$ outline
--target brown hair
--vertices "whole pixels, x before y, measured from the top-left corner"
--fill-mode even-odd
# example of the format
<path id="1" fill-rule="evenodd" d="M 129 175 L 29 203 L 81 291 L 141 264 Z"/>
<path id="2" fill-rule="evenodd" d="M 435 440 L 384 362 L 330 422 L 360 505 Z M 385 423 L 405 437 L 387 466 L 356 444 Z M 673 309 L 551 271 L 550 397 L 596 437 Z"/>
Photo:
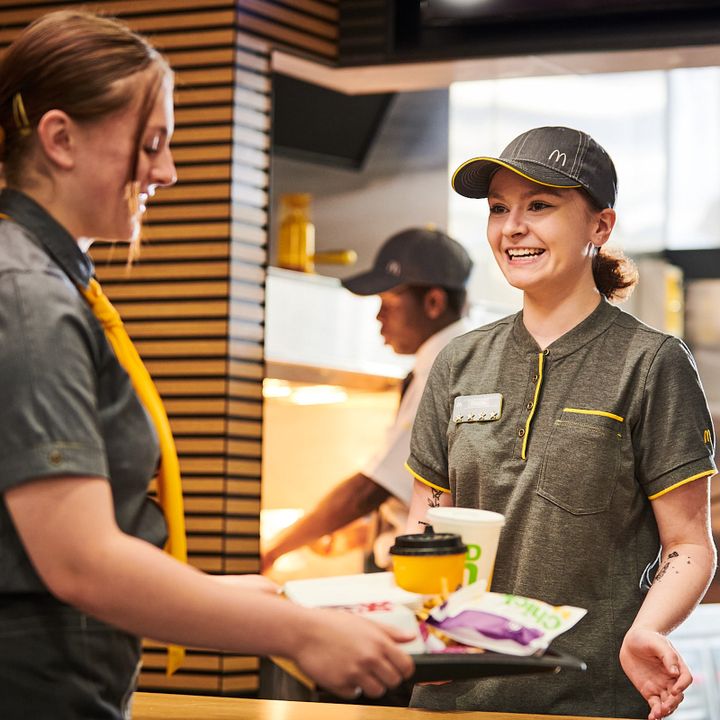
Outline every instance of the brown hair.
<path id="1" fill-rule="evenodd" d="M 593 275 L 597 289 L 607 300 L 626 300 L 631 294 L 639 278 L 638 272 L 634 262 L 618 249 L 603 248 L 599 248 L 592 260 L 592 267 Z"/>
<path id="2" fill-rule="evenodd" d="M 21 176 L 23 161 L 34 143 L 33 130 L 44 114 L 52 109 L 62 110 L 77 121 L 97 120 L 128 105 L 137 94 L 137 85 L 119 82 L 145 70 L 152 70 L 142 99 L 137 136 L 138 151 L 142 133 L 163 80 L 171 74 L 168 64 L 146 40 L 118 21 L 84 12 L 71 10 L 50 13 L 36 20 L 23 31 L 6 51 L 0 64 L 0 124 L 4 137 L 0 147 L 0 154 L 6 179 L 12 185 L 18 185 Z M 129 167 L 129 180 L 134 180 L 136 156 Z"/>
<path id="3" fill-rule="evenodd" d="M 639 279 L 639 275 L 635 263 L 619 249 L 599 247 L 592 259 L 592 270 L 595 284 L 600 294 L 608 300 L 626 300 L 632 293 Z M 597 204 L 587 191 L 580 189 L 579 191 L 584 198 L 590 212 L 600 212 L 605 208 Z"/>

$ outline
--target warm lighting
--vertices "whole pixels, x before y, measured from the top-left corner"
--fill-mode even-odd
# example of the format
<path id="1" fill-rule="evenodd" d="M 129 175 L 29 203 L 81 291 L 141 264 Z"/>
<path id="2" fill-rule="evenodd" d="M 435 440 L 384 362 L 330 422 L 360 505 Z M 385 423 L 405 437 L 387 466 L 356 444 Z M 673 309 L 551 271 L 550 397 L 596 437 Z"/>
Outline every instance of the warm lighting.
<path id="1" fill-rule="evenodd" d="M 288 397 L 292 394 L 292 389 L 286 381 L 274 379 L 265 379 L 263 382 L 263 398 L 283 398 Z"/>
<path id="2" fill-rule="evenodd" d="M 262 509 L 260 513 L 260 527 L 261 553 L 268 542 L 299 520 L 306 512 L 299 508 L 276 508 L 274 509 Z M 271 577 L 280 583 L 282 575 L 295 573 L 302 570 L 306 564 L 302 548 L 288 553 L 277 559 L 273 566 Z"/>
<path id="3" fill-rule="evenodd" d="M 293 524 L 304 515 L 304 510 L 300 508 L 277 508 L 273 509 L 262 509 L 260 513 L 260 535 L 263 542 L 272 538 L 277 535 L 283 530 Z"/>
<path id="4" fill-rule="evenodd" d="M 348 399 L 348 393 L 341 387 L 333 385 L 303 385 L 278 379 L 266 378 L 263 383 L 263 397 L 267 399 L 274 399 L 285 400 L 296 405 L 306 406 L 345 403 Z"/>
<path id="5" fill-rule="evenodd" d="M 291 402 L 298 405 L 310 405 L 333 404 L 345 402 L 348 398 L 347 392 L 340 387 L 329 385 L 315 385 L 311 386 L 300 387 L 293 392 L 290 398 Z"/>
<path id="6" fill-rule="evenodd" d="M 300 550 L 296 550 L 288 553 L 282 556 L 276 560 L 273 566 L 273 570 L 277 573 L 282 574 L 296 573 L 303 570 L 306 567 L 307 563 Z"/>

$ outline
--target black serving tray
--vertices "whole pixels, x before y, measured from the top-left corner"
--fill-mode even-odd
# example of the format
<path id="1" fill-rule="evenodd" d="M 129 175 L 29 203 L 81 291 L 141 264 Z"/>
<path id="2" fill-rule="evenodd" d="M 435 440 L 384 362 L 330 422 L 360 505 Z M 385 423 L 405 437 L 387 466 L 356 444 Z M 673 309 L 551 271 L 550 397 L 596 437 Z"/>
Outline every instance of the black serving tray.
<path id="1" fill-rule="evenodd" d="M 471 679 L 491 676 L 542 673 L 557 673 L 564 670 L 585 671 L 587 666 L 584 662 L 570 655 L 549 648 L 542 656 L 516 656 L 487 651 L 483 653 L 441 653 L 412 655 L 415 665 L 415 672 L 410 681 L 415 683 L 437 681 Z"/>
<path id="2" fill-rule="evenodd" d="M 535 657 L 515 656 L 488 651 L 481 653 L 451 653 L 415 654 L 411 655 L 415 663 L 415 672 L 410 678 L 404 681 L 399 689 L 389 693 L 401 693 L 408 702 L 415 683 L 476 679 L 493 676 L 542 673 L 557 673 L 564 670 L 584 671 L 587 667 L 584 662 L 572 656 L 549 648 L 544 655 Z M 385 695 L 378 700 L 369 700 L 364 695 L 351 701 L 343 700 L 329 692 L 319 688 L 290 661 L 272 656 L 270 665 L 276 668 L 272 673 L 273 699 L 381 704 L 387 704 Z"/>

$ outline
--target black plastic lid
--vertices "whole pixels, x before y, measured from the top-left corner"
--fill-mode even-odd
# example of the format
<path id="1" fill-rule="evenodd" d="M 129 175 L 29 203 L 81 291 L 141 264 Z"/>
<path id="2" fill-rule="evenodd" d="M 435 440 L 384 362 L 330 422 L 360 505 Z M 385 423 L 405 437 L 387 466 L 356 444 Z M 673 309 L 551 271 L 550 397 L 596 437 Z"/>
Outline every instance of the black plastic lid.
<path id="1" fill-rule="evenodd" d="M 448 555 L 465 553 L 468 547 L 462 543 L 461 535 L 449 533 L 434 533 L 432 526 L 427 525 L 423 533 L 396 536 L 395 543 L 389 550 L 390 554 L 410 556 L 435 555 Z"/>

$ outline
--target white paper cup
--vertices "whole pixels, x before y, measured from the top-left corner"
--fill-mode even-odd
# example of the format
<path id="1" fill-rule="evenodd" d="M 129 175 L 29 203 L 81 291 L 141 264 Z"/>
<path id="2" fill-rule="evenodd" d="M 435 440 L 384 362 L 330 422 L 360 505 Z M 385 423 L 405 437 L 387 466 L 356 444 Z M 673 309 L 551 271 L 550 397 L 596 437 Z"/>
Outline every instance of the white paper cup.
<path id="1" fill-rule="evenodd" d="M 486 581 L 486 591 L 490 589 L 500 533 L 506 519 L 502 514 L 479 509 L 452 507 L 434 507 L 428 509 L 426 519 L 433 527 L 436 532 L 459 534 L 468 548 L 466 555 L 464 584 L 466 585 L 480 581 Z"/>

